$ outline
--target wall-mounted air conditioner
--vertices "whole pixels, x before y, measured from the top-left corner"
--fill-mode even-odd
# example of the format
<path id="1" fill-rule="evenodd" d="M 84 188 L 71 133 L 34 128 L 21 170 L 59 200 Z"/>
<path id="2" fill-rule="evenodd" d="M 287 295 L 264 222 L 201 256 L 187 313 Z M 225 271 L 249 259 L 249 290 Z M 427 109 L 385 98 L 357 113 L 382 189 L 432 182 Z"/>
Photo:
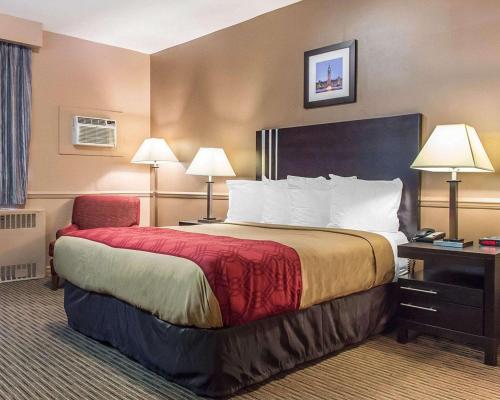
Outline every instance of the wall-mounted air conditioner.
<path id="1" fill-rule="evenodd" d="M 103 118 L 79 116 L 73 116 L 72 139 L 73 145 L 105 147 L 116 147 L 117 137 L 117 121 Z"/>
<path id="2" fill-rule="evenodd" d="M 47 252 L 45 233 L 45 212 L 38 210 L 32 210 L 0 209 L 0 283 L 21 280 L 40 278 L 45 277 L 46 267 L 46 250 Z"/>

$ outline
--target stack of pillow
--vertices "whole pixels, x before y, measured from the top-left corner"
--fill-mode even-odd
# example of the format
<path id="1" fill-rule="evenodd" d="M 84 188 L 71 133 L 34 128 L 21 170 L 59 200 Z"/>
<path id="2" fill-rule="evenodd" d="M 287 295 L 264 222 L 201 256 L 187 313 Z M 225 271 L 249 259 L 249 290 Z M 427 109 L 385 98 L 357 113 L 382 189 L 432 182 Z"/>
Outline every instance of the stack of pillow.
<path id="1" fill-rule="evenodd" d="M 400 205 L 403 185 L 399 178 L 389 181 L 370 181 L 358 179 L 354 177 L 342 177 L 330 174 L 330 180 L 323 177 L 311 178 L 289 176 L 282 180 L 269 180 L 265 178 L 261 181 L 231 180 L 227 181 L 229 192 L 229 207 L 226 222 L 254 222 L 286 225 L 340 228 L 380 232 L 399 232 L 398 210 Z"/>

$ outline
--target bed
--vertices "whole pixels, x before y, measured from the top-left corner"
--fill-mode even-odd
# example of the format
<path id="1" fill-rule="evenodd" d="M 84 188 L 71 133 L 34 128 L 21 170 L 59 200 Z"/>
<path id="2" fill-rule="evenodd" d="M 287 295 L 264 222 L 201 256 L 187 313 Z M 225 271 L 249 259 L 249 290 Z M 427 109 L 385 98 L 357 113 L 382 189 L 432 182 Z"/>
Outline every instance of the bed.
<path id="1" fill-rule="evenodd" d="M 247 386 L 261 382 L 279 373 L 361 342 L 388 327 L 397 307 L 393 280 L 398 268 L 394 250 L 401 238 L 353 230 L 270 225 L 254 223 L 227 223 L 185 227 L 149 228 L 104 228 L 73 233 L 58 240 L 55 251 L 55 268 L 67 281 L 65 288 L 65 308 L 70 326 L 81 333 L 110 344 L 145 366 L 201 395 L 216 397 L 230 395 Z M 366 179 L 392 179 L 398 177 L 403 181 L 403 194 L 398 214 L 402 236 L 410 237 L 418 228 L 419 173 L 408 168 L 420 148 L 421 114 L 257 131 L 257 178 L 283 179 L 288 175 L 319 176 L 333 171 L 341 175 L 354 175 Z"/>

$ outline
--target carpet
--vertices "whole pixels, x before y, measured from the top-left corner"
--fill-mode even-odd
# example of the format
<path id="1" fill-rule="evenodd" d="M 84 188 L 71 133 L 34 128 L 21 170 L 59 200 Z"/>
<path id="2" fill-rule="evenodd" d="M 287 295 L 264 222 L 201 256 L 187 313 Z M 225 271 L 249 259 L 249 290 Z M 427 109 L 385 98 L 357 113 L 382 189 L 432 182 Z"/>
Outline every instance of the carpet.
<path id="1" fill-rule="evenodd" d="M 35 280 L 0 284 L 0 399 L 60 399 L 69 400 L 92 399 L 96 400 L 159 399 L 194 399 L 199 398 L 182 387 L 171 383 L 124 356 L 114 349 L 88 338 L 68 328 L 63 307 L 63 290 L 51 291 L 46 280 Z M 369 340 L 363 344 L 317 362 L 307 365 L 243 392 L 232 398 L 241 400 L 260 399 L 369 399 L 402 400 L 500 399 L 500 367 L 485 366 L 482 362 L 483 356 L 481 350 L 464 346 L 442 339 L 420 336 L 406 345 L 400 345 L 390 336 L 381 335 Z"/>

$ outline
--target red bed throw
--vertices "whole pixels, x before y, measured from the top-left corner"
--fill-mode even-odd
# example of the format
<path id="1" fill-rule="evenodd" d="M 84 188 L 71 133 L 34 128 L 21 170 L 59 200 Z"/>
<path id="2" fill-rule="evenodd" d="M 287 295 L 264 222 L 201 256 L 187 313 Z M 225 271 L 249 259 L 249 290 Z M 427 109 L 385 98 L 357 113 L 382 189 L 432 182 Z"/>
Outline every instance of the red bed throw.
<path id="1" fill-rule="evenodd" d="M 294 249 L 276 242 L 264 240 L 248 240 L 228 237 L 178 231 L 173 229 L 135 227 L 133 228 L 101 228 L 85 230 L 69 233 L 68 236 L 78 237 L 101 243 L 116 248 L 131 249 L 180 257 L 191 260 L 202 269 L 220 305 L 224 326 L 235 326 L 272 315 L 299 309 L 302 285 L 300 258 Z"/>

